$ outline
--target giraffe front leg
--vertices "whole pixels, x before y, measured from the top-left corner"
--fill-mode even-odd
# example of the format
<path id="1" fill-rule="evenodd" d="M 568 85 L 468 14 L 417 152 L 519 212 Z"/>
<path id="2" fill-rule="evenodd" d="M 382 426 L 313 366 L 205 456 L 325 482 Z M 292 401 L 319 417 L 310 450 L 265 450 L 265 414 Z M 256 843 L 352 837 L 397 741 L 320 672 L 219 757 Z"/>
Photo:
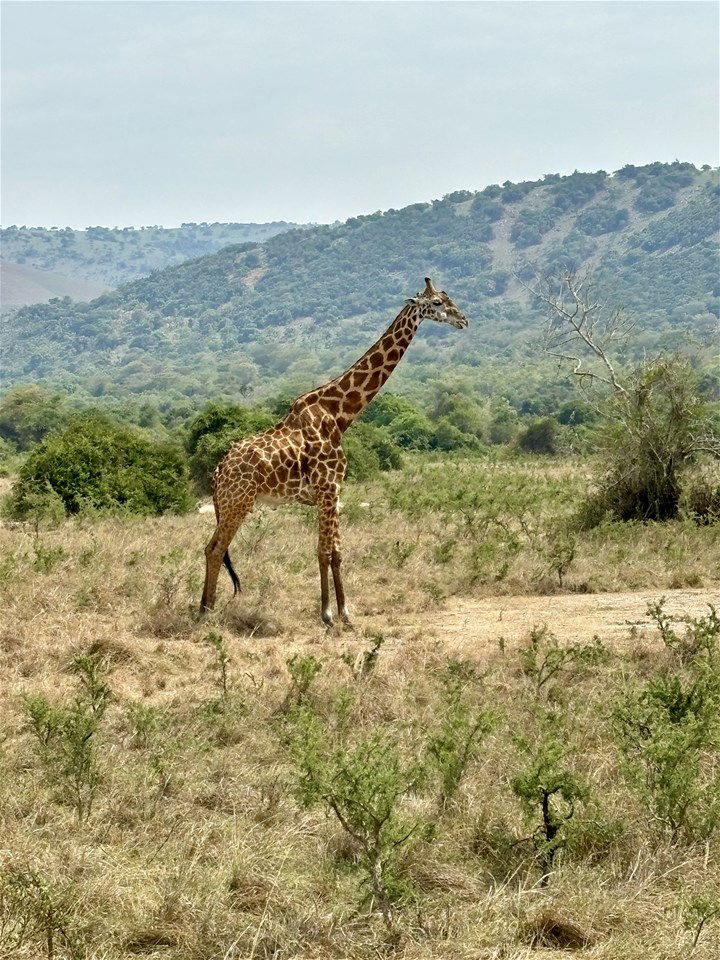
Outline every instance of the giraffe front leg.
<path id="1" fill-rule="evenodd" d="M 334 622 L 332 613 L 329 602 L 329 579 L 328 575 L 329 563 L 329 557 L 318 553 L 320 575 L 321 597 L 321 619 L 328 627 L 332 627 Z"/>
<path id="2" fill-rule="evenodd" d="M 344 598 L 341 611 L 339 598 L 342 594 L 342 584 L 339 579 L 339 553 L 336 557 L 335 547 L 337 542 L 339 525 L 338 518 L 338 501 L 337 492 L 333 490 L 318 497 L 318 512 L 319 528 L 318 557 L 320 577 L 321 597 L 321 619 L 329 627 L 333 625 L 334 619 L 330 606 L 329 583 L 329 570 L 332 565 L 333 578 L 338 604 L 338 611 L 344 620 Z M 340 596 L 337 592 L 340 582 Z"/>
<path id="3" fill-rule="evenodd" d="M 328 569 L 332 571 L 338 614 L 344 623 L 350 624 L 347 610 L 341 572 L 341 560 L 339 530 L 339 508 L 337 491 L 332 491 L 319 499 L 318 507 L 319 521 L 319 533 L 318 556 L 320 571 L 321 599 L 321 618 L 326 625 L 333 626 L 333 617 L 330 606 Z"/>
<path id="4" fill-rule="evenodd" d="M 349 616 L 346 605 L 344 589 L 341 573 L 341 557 L 338 534 L 337 543 L 333 545 L 330 562 L 332 572 L 338 610 L 338 614 L 343 622 L 346 626 L 351 626 L 351 622 Z"/>

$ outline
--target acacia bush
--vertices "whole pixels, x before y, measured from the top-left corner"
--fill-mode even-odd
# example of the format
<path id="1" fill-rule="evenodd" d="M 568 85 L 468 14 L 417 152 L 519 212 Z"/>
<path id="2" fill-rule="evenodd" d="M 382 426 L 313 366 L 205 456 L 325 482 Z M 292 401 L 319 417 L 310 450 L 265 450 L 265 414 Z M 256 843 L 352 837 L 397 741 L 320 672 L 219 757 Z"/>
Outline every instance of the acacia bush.
<path id="1" fill-rule="evenodd" d="M 714 442 L 706 405 L 695 389 L 695 377 L 687 359 L 675 356 L 653 361 L 638 369 L 628 381 L 626 389 L 612 398 L 602 446 L 606 467 L 597 492 L 587 506 L 587 518 L 590 522 L 606 513 L 620 520 L 666 520 L 676 517 L 680 507 L 683 484 L 690 480 L 689 470 L 697 460 L 700 449 L 706 441 L 710 448 Z"/>
<path id="2" fill-rule="evenodd" d="M 396 736 L 384 730 L 378 730 L 349 743 L 341 719 L 337 730 L 326 724 L 308 707 L 296 707 L 289 719 L 289 746 L 297 771 L 297 795 L 301 805 L 307 808 L 320 804 L 336 817 L 343 830 L 357 845 L 360 852 L 359 866 L 371 897 L 380 908 L 386 926 L 392 931 L 394 915 L 393 905 L 401 896 L 396 870 L 399 852 L 414 839 L 430 834 L 422 818 L 410 816 L 403 807 L 403 801 L 421 787 L 427 773 L 421 763 L 403 758 Z"/>
<path id="3" fill-rule="evenodd" d="M 48 495 L 60 498 L 68 514 L 78 513 L 84 506 L 99 509 L 121 508 L 141 514 L 182 513 L 191 508 L 193 502 L 188 482 L 187 467 L 182 451 L 171 442 L 154 442 L 137 432 L 93 413 L 75 416 L 65 430 L 45 438 L 26 460 L 13 487 L 9 505 L 10 514 L 23 519 L 36 511 L 38 496 Z"/>
<path id="4" fill-rule="evenodd" d="M 22 451 L 29 450 L 49 433 L 58 429 L 68 420 L 62 396 L 52 394 L 34 385 L 20 385 L 10 390 L 0 401 L 0 440 L 9 444 L 11 448 Z"/>
<path id="5" fill-rule="evenodd" d="M 608 347 L 629 334 L 633 327 L 630 317 L 620 307 L 609 308 L 597 299 L 590 277 L 568 271 L 560 278 L 543 283 L 534 293 L 550 309 L 545 346 L 554 357 L 574 363 L 573 373 L 582 385 L 600 385 L 607 392 L 596 408 L 605 425 L 600 437 L 601 468 L 597 489 L 580 511 L 580 525 L 587 528 L 599 524 L 606 515 L 618 520 L 670 520 L 679 514 L 683 484 L 701 456 L 720 458 L 720 436 L 698 378 L 688 358 L 680 354 L 664 355 L 640 363 L 634 370 L 622 367 L 623 357 L 613 357 Z M 700 514 L 712 515 L 714 496 L 713 489 L 705 487 Z M 706 394 L 712 379 L 703 387 Z"/>
<path id="6" fill-rule="evenodd" d="M 534 827 L 529 839 L 533 841 L 543 868 L 541 884 L 545 885 L 554 866 L 557 853 L 567 844 L 567 826 L 574 815 L 578 804 L 586 803 L 590 797 L 590 789 L 584 778 L 575 771 L 572 759 L 571 732 L 568 726 L 568 717 L 559 708 L 547 709 L 536 705 L 533 709 L 534 720 L 531 734 L 516 734 L 515 741 L 521 765 L 519 770 L 511 780 L 511 789 L 522 805 L 526 821 Z"/>
<path id="7" fill-rule="evenodd" d="M 533 421 L 519 433 L 517 441 L 519 449 L 529 453 L 554 455 L 558 452 L 557 439 L 558 430 L 556 421 L 551 416 Z"/>
<path id="8" fill-rule="evenodd" d="M 654 819 L 675 840 L 682 834 L 688 839 L 709 837 L 720 822 L 720 788 L 713 769 L 717 761 L 719 688 L 717 671 L 690 671 L 686 674 L 666 670 L 650 678 L 645 685 L 627 690 L 619 699 L 613 713 L 623 771 Z"/>
<path id="9" fill-rule="evenodd" d="M 255 408 L 245 408 L 231 404 L 213 402 L 208 404 L 190 420 L 186 428 L 185 446 L 189 455 L 195 455 L 203 436 L 235 432 L 240 436 L 248 436 L 262 431 L 273 425 L 276 418 L 267 410 Z"/>

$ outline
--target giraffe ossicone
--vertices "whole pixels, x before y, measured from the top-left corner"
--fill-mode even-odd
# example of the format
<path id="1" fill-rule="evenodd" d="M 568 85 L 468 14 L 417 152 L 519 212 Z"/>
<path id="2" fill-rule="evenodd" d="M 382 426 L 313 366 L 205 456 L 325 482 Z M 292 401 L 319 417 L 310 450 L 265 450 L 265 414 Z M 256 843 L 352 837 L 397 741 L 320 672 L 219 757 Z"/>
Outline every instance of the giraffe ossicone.
<path id="1" fill-rule="evenodd" d="M 257 503 L 299 503 L 317 505 L 319 526 L 318 554 L 321 592 L 321 618 L 328 627 L 333 623 L 329 592 L 329 570 L 332 574 L 339 617 L 349 623 L 341 572 L 341 556 L 339 522 L 339 491 L 345 475 L 346 462 L 341 445 L 343 434 L 379 391 L 401 359 L 423 320 L 428 319 L 461 329 L 467 326 L 467 319 L 444 291 L 436 290 L 429 278 L 425 278 L 425 289 L 407 301 L 383 335 L 346 372 L 296 399 L 285 419 L 263 433 L 233 444 L 215 469 L 212 482 L 216 528 L 206 548 L 206 574 L 200 609 L 202 613 L 214 607 L 219 569 L 225 563 L 237 593 L 240 584 L 227 551 L 239 527 Z"/>

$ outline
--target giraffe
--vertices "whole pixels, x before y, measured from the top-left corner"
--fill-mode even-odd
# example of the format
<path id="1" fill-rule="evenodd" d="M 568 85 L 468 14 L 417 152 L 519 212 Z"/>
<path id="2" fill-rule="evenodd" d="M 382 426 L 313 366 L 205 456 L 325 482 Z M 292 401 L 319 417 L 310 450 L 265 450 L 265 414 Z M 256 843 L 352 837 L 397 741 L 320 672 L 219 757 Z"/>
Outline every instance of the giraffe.
<path id="1" fill-rule="evenodd" d="M 201 613 L 213 609 L 220 566 L 225 564 L 237 594 L 240 584 L 227 551 L 239 527 L 257 503 L 295 502 L 317 506 L 319 525 L 318 554 L 321 594 L 321 619 L 329 628 L 333 623 L 329 593 L 329 569 L 332 573 L 338 616 L 350 625 L 342 579 L 339 522 L 339 490 L 344 479 L 346 462 L 341 445 L 341 437 L 384 384 L 397 365 L 424 319 L 429 319 L 461 329 L 468 325 L 465 317 L 445 292 L 436 290 L 429 278 L 425 278 L 425 289 L 407 301 L 381 338 L 341 375 L 296 399 L 285 419 L 262 434 L 234 443 L 216 467 L 212 481 L 216 528 L 206 548 L 206 574 L 200 608 Z"/>

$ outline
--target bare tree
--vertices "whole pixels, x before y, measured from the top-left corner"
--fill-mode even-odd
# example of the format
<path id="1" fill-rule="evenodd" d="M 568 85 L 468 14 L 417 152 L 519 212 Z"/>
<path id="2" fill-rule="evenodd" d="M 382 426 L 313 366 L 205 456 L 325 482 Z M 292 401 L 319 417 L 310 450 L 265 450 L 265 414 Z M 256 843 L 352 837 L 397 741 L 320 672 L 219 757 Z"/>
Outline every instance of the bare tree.
<path id="1" fill-rule="evenodd" d="M 625 311 L 619 308 L 609 308 L 596 297 L 593 291 L 589 273 L 579 275 L 573 271 L 568 271 L 558 278 L 549 278 L 536 284 L 531 293 L 546 305 L 549 313 L 545 336 L 545 349 L 551 356 L 573 363 L 573 373 L 582 381 L 596 381 L 610 386 L 618 393 L 626 395 L 626 389 L 619 379 L 608 351 L 610 346 L 626 339 L 634 326 L 634 322 Z M 586 366 L 588 357 L 583 352 L 596 361 L 596 370 Z"/>
<path id="2" fill-rule="evenodd" d="M 677 514 L 681 488 L 680 475 L 702 453 L 720 457 L 720 439 L 712 430 L 702 401 L 693 388 L 693 372 L 686 358 L 676 355 L 646 360 L 628 373 L 619 373 L 611 349 L 627 339 L 635 324 L 624 310 L 607 306 L 593 291 L 590 275 L 569 271 L 558 278 L 541 280 L 530 290 L 549 310 L 544 344 L 548 354 L 571 364 L 573 373 L 583 388 L 597 383 L 611 389 L 610 396 L 594 408 L 611 425 L 603 440 L 607 464 L 600 498 L 615 515 L 623 519 L 638 518 L 666 519 Z"/>

